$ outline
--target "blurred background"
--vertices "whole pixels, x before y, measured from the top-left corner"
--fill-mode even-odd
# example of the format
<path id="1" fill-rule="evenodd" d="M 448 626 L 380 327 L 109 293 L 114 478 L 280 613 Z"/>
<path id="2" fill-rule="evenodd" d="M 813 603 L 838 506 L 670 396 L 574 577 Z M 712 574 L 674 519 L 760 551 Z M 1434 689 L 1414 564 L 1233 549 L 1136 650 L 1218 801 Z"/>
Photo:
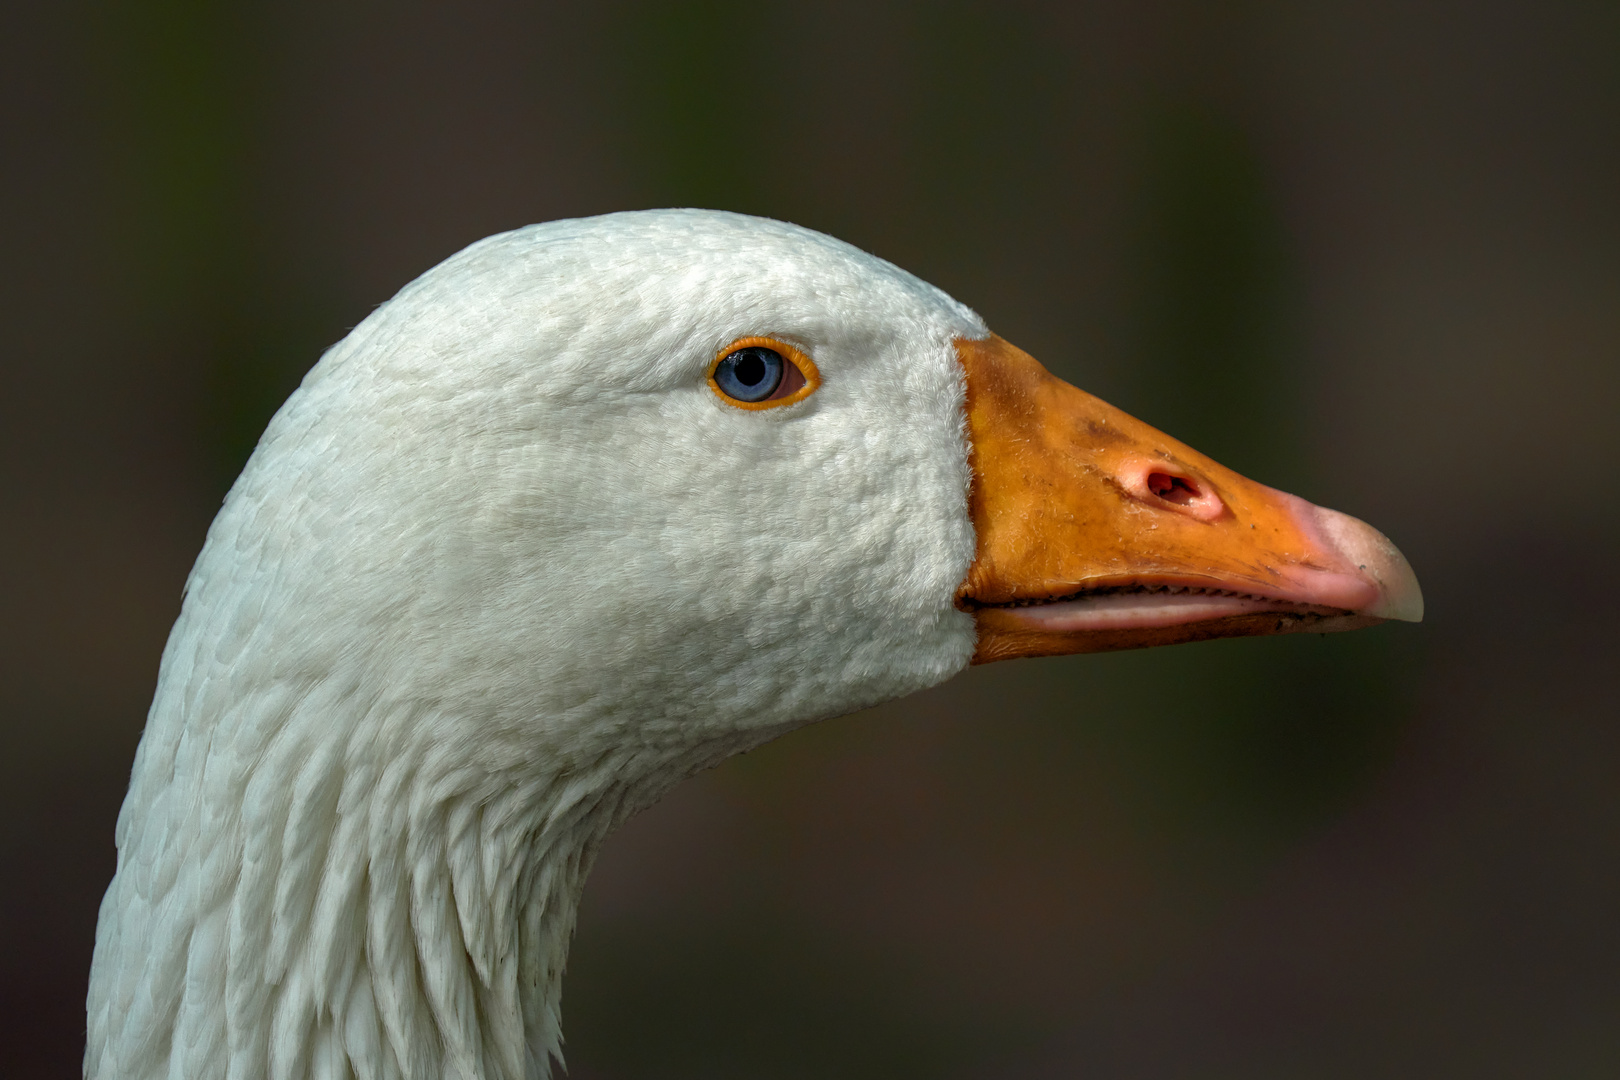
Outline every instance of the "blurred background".
<path id="1" fill-rule="evenodd" d="M 321 351 L 414 276 L 476 238 L 525 223 L 627 208 L 692 204 L 773 215 L 838 235 L 941 285 L 1058 373 L 1253 477 L 1369 520 L 1398 542 L 1420 573 L 1431 613 L 1423 625 L 991 666 L 901 703 L 808 729 L 690 782 L 611 842 L 587 891 L 564 1000 L 570 1074 L 580 1080 L 721 1077 L 1604 1077 L 1620 1075 L 1620 708 L 1616 708 L 1620 420 L 1620 5 L 1606 2 L 1020 3 L 249 3 L 11 4 L 0 49 L 4 134 L 0 458 L 0 1075 L 76 1077 L 95 910 L 114 866 L 113 824 L 183 579 L 217 504 L 269 416 Z"/>

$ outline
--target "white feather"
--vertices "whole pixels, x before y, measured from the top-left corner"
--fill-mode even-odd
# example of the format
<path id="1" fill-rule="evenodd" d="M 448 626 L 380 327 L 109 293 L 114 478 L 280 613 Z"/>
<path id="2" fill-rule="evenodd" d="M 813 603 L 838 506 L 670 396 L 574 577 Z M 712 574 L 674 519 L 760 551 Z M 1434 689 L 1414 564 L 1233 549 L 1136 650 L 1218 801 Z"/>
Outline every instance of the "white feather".
<path id="1" fill-rule="evenodd" d="M 781 223 L 721 213 L 662 210 L 535 226 L 480 241 L 409 285 L 324 356 L 273 420 L 210 530 L 168 645 L 118 830 L 119 868 L 103 904 L 89 994 L 88 1078 L 538 1078 L 559 1058 L 559 984 L 579 893 L 597 848 L 614 827 L 684 777 L 786 730 L 936 684 L 967 664 L 974 626 L 951 602 L 973 556 L 961 372 L 950 342 L 987 333 L 976 315 L 916 278 L 831 238 Z M 740 411 L 718 400 L 704 378 L 718 349 L 751 334 L 788 339 L 815 359 L 825 383 L 803 403 L 768 411 Z"/>

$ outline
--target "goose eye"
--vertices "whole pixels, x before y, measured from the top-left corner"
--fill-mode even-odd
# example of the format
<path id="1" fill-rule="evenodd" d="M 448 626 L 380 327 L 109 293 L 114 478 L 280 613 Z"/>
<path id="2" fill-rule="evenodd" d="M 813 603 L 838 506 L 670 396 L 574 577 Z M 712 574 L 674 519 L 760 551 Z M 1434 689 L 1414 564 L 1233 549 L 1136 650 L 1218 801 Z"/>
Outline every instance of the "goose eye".
<path id="1" fill-rule="evenodd" d="M 742 409 L 757 410 L 792 404 L 804 399 L 821 385 L 819 373 L 813 361 L 799 348 L 774 338 L 746 337 L 735 341 L 720 352 L 710 368 L 708 381 L 712 390 L 727 404 Z"/>
<path id="2" fill-rule="evenodd" d="M 723 394 L 745 403 L 756 403 L 767 399 L 780 387 L 786 365 L 781 354 L 771 349 L 755 346 L 736 350 L 722 359 L 714 371 L 714 380 Z"/>

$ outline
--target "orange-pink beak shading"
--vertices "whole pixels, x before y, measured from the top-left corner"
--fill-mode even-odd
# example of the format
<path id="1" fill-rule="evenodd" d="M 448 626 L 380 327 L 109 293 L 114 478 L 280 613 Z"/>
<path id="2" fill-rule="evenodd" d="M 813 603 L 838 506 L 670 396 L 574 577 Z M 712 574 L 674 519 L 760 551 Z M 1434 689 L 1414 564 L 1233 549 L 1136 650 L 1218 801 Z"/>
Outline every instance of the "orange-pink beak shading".
<path id="1" fill-rule="evenodd" d="M 1409 564 L 1384 536 L 1358 520 L 1250 481 L 1049 373 L 1029 355 L 994 336 L 981 341 L 959 340 L 956 346 L 965 371 L 973 480 L 970 504 L 977 537 L 976 559 L 958 593 L 957 606 L 974 614 L 979 631 L 975 663 L 1020 657 L 1134 648 L 1230 636 L 1353 629 L 1390 619 L 1420 621 L 1422 594 Z"/>

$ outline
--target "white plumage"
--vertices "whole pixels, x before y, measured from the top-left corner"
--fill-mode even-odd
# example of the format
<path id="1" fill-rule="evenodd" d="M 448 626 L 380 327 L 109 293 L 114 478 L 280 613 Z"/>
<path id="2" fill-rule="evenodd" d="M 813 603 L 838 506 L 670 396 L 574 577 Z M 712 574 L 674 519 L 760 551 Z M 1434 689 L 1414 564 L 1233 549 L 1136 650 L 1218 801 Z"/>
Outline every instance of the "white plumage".
<path id="1" fill-rule="evenodd" d="M 683 778 L 792 728 L 935 685 L 973 661 L 1420 619 L 1422 595 L 1401 553 L 1369 525 L 1251 482 L 1052 376 L 945 294 L 880 260 L 807 229 L 724 213 L 658 210 L 531 227 L 479 242 L 418 279 L 326 354 L 274 419 L 210 529 L 171 636 L 117 832 L 119 867 L 103 903 L 91 976 L 85 1073 L 92 1080 L 541 1080 L 559 1053 L 559 985 L 580 891 L 598 848 L 611 829 Z M 744 378 L 743 355 L 759 366 L 804 363 L 798 383 Z"/>
<path id="2" fill-rule="evenodd" d="M 415 281 L 326 354 L 276 416 L 210 530 L 168 645 L 117 833 L 119 868 L 102 907 L 89 995 L 88 1078 L 543 1078 L 559 1046 L 558 985 L 582 883 L 603 837 L 682 778 L 794 727 L 918 690 L 960 671 L 974 650 L 974 620 L 952 604 L 974 554 L 961 370 L 951 342 L 988 334 L 976 314 L 898 268 L 827 237 L 784 224 L 716 212 L 658 211 L 552 223 L 485 239 Z M 716 349 L 764 333 L 812 354 L 825 384 L 804 402 L 760 413 L 728 408 L 705 384 Z"/>

